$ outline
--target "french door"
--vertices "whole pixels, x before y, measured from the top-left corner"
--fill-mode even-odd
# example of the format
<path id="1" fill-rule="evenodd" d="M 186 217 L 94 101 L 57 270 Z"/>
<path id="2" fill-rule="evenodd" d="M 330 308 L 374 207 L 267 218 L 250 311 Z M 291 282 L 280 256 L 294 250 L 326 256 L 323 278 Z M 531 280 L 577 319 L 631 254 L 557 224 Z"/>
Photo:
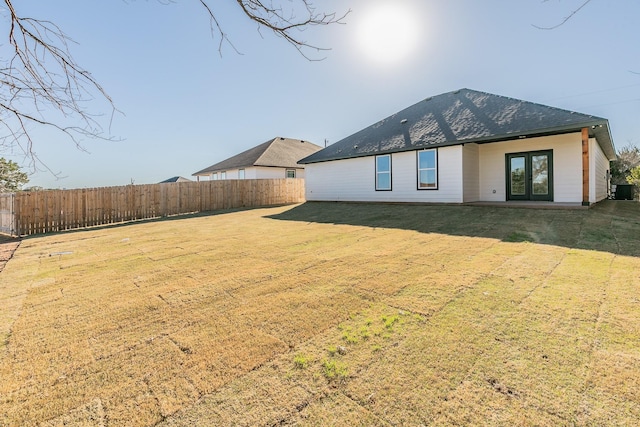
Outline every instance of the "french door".
<path id="1" fill-rule="evenodd" d="M 506 154 L 507 190 L 507 200 L 526 200 L 553 201 L 553 154 L 552 150 Z"/>

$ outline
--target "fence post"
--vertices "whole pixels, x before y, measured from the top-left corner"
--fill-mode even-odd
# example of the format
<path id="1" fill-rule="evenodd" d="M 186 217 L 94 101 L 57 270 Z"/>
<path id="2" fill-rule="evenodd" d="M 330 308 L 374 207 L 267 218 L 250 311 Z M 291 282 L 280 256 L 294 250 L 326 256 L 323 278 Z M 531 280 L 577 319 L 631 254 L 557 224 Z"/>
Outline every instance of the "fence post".
<path id="1" fill-rule="evenodd" d="M 12 193 L 10 198 L 0 195 L 3 213 L 2 228 L 17 236 L 45 233 L 112 223 L 205 211 L 276 205 L 304 202 L 304 179 L 258 179 L 256 180 L 223 180 L 188 183 L 111 187 L 69 190 L 52 190 Z"/>

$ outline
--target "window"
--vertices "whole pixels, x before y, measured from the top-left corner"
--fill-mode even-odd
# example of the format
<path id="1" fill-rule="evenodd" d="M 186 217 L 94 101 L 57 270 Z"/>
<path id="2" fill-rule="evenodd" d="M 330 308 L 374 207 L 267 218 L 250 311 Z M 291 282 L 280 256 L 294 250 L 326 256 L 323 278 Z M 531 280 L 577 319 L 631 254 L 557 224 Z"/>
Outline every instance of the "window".
<path id="1" fill-rule="evenodd" d="M 238 179 L 245 179 L 245 169 L 239 169 L 238 174 Z"/>
<path id="2" fill-rule="evenodd" d="M 217 180 L 218 178 L 218 174 L 216 173 L 212 173 L 211 176 L 211 178 L 209 179 L 213 180 Z"/>
<path id="3" fill-rule="evenodd" d="M 225 180 L 226 178 L 226 171 L 224 171 L 220 173 L 220 178 L 221 180 Z"/>
<path id="4" fill-rule="evenodd" d="M 437 150 L 435 149 L 417 151 L 418 185 L 418 189 L 437 189 L 438 187 L 437 155 Z"/>
<path id="5" fill-rule="evenodd" d="M 376 156 L 376 191 L 391 191 L 391 155 L 382 155 L 380 156 Z"/>
<path id="6" fill-rule="evenodd" d="M 286 178 L 296 178 L 296 170 L 292 169 L 287 169 L 286 172 Z"/>

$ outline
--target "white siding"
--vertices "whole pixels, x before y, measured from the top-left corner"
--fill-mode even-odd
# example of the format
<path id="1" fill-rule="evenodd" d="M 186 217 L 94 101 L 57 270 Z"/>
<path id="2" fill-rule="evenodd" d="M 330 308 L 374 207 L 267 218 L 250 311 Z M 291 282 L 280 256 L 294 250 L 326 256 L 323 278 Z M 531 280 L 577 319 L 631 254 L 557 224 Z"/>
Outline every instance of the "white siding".
<path id="1" fill-rule="evenodd" d="M 230 169 L 228 170 L 215 172 L 208 175 L 201 175 L 199 176 L 200 180 L 204 180 L 203 178 L 207 177 L 207 180 L 214 180 L 214 175 L 216 176 L 215 180 L 221 180 L 222 178 L 220 173 L 225 172 L 225 180 L 234 179 L 238 179 L 239 169 Z"/>
<path id="2" fill-rule="evenodd" d="M 480 200 L 479 166 L 479 148 L 477 144 L 465 144 L 463 147 L 463 196 L 464 202 L 471 202 Z"/>
<path id="3" fill-rule="evenodd" d="M 595 203 L 604 199 L 607 197 L 609 184 L 607 173 L 610 167 L 610 163 L 597 142 L 594 138 L 589 139 L 590 161 L 590 181 L 589 188 L 590 192 L 589 199 L 590 203 Z"/>
<path id="4" fill-rule="evenodd" d="M 462 191 L 462 146 L 438 148 L 438 190 L 417 190 L 417 168 L 416 151 L 391 154 L 392 172 L 392 191 L 375 191 L 375 157 L 373 156 L 310 164 L 306 165 L 306 199 L 312 201 L 362 201 L 459 203 L 463 202 Z"/>
<path id="5" fill-rule="evenodd" d="M 290 168 L 268 167 L 254 167 L 256 175 L 255 179 L 281 179 L 286 178 L 286 170 Z M 304 178 L 304 169 L 300 168 L 301 169 L 296 169 L 296 178 Z"/>
<path id="6" fill-rule="evenodd" d="M 226 180 L 231 180 L 238 179 L 239 173 L 239 169 L 231 169 L 225 171 L 226 173 Z M 220 171 L 219 173 L 218 172 L 220 178 Z"/>
<path id="7" fill-rule="evenodd" d="M 248 167 L 246 168 L 245 169 L 245 179 L 257 179 L 256 176 L 256 168 L 254 167 Z"/>
<path id="8" fill-rule="evenodd" d="M 469 144 L 438 148 L 438 190 L 417 190 L 416 151 L 392 154 L 392 191 L 375 191 L 375 156 L 318 163 L 306 165 L 306 200 L 345 201 L 417 202 L 456 203 L 476 201 L 506 201 L 506 153 L 514 153 L 547 150 L 553 150 L 553 188 L 554 202 L 582 203 L 582 155 L 581 132 L 482 144 Z M 592 198 L 594 202 L 606 197 L 606 181 L 604 177 L 608 168 L 608 161 L 594 140 L 591 145 L 593 192 Z"/>
<path id="9" fill-rule="evenodd" d="M 570 134 L 558 135 L 484 144 L 479 145 L 480 171 L 480 201 L 506 201 L 506 177 L 505 154 L 510 153 L 544 150 L 553 150 L 553 184 L 554 202 L 582 202 L 582 149 L 580 132 Z"/>
<path id="10" fill-rule="evenodd" d="M 286 171 L 290 168 L 268 167 L 246 167 L 245 170 L 245 179 L 279 179 L 286 178 Z M 235 179 L 239 179 L 239 169 L 230 169 L 226 171 L 226 180 Z M 304 178 L 304 168 L 296 168 L 296 178 Z M 220 172 L 217 172 L 218 176 L 220 180 Z M 210 174 L 208 179 L 212 179 Z"/>
<path id="11" fill-rule="evenodd" d="M 280 179 L 285 177 L 285 171 L 283 168 L 279 168 L 271 167 L 273 168 L 263 167 L 254 167 L 255 173 L 255 179 Z"/>

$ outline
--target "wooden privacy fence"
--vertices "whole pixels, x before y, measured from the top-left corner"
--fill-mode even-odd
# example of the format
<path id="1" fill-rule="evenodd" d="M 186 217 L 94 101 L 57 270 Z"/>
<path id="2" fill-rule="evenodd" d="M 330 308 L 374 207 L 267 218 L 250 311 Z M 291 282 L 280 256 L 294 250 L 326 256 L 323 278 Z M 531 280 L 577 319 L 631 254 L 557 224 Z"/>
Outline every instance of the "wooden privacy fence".
<path id="1" fill-rule="evenodd" d="M 52 190 L 15 193 L 13 202 L 14 230 L 11 234 L 22 236 L 46 233 L 99 225 L 224 209 L 278 205 L 304 202 L 304 179 L 262 179 L 260 180 L 226 180 L 195 182 L 187 182 L 66 190 Z"/>
<path id="2" fill-rule="evenodd" d="M 13 193 L 0 193 L 0 233 L 12 235 L 16 234 L 16 221 L 14 208 L 15 194 Z"/>

